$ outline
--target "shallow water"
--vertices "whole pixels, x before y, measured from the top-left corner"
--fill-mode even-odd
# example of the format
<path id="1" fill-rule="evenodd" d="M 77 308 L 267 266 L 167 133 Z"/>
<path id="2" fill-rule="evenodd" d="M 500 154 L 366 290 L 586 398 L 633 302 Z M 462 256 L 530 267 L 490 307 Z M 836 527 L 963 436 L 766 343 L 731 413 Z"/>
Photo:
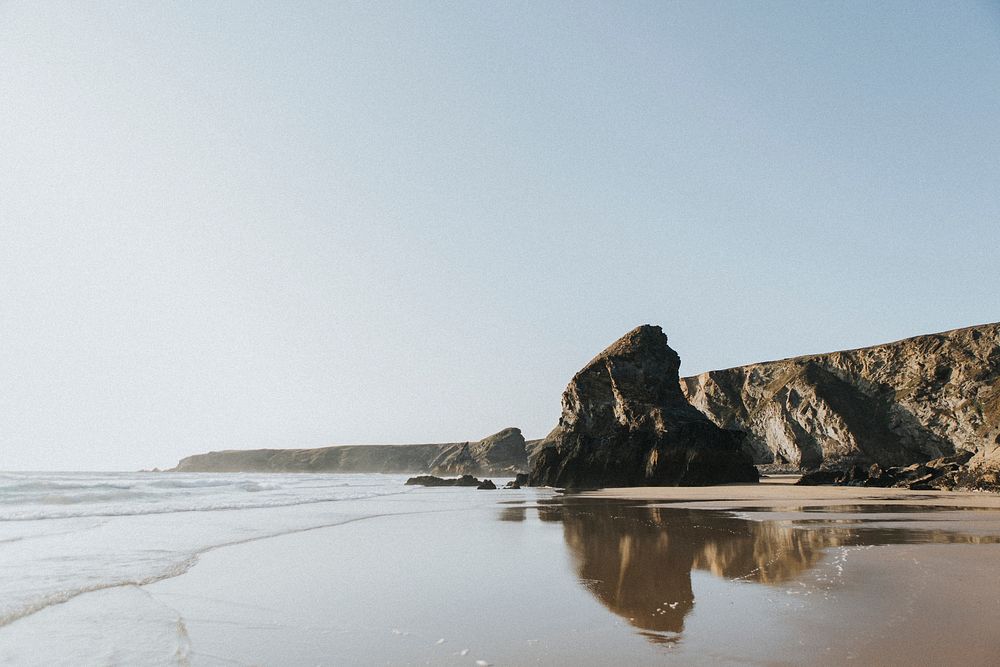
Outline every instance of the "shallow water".
<path id="1" fill-rule="evenodd" d="M 228 544 L 337 523 L 352 518 L 333 508 L 340 502 L 405 493 L 404 476 L 388 475 L 78 473 L 1 473 L 0 478 L 0 628 L 24 616 L 82 593 L 115 586 L 146 583 L 184 572 L 202 552 Z"/>

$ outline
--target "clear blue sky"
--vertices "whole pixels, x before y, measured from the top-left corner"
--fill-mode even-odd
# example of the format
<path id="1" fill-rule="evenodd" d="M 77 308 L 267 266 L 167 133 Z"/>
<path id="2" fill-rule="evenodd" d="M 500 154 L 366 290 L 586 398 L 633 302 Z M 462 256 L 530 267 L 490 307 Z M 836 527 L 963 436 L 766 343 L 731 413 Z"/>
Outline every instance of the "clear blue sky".
<path id="1" fill-rule="evenodd" d="M 171 465 L 182 455 L 211 449 L 476 439 L 511 424 L 538 438 L 555 425 L 564 384 L 591 356 L 638 323 L 661 324 L 683 359 L 683 375 L 755 361 L 871 344 L 1000 318 L 1000 4 L 976 2 L 383 3 L 0 2 L 0 469 L 113 469 Z"/>

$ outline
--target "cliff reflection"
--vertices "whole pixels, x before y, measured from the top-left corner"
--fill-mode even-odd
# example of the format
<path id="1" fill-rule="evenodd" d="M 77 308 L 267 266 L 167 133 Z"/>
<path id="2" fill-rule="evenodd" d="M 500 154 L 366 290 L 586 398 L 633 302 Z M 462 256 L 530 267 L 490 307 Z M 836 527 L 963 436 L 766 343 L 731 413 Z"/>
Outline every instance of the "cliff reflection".
<path id="1" fill-rule="evenodd" d="M 724 578 L 766 584 L 788 582 L 819 563 L 827 547 L 925 542 L 998 542 L 997 537 L 867 525 L 860 517 L 846 525 L 791 521 L 753 521 L 722 512 L 644 506 L 612 501 L 592 501 L 564 498 L 537 505 L 540 520 L 561 522 L 579 581 L 608 609 L 622 617 L 655 642 L 676 642 L 684 628 L 685 618 L 696 605 L 690 573 L 696 568 Z M 521 507 L 504 510 L 503 520 L 524 520 Z"/>

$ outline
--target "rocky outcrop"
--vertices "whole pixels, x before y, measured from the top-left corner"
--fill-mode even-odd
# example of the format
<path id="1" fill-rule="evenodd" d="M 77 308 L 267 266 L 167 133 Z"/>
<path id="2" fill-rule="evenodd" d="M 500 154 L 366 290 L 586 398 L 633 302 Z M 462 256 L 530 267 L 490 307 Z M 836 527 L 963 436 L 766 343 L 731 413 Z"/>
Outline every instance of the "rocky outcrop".
<path id="1" fill-rule="evenodd" d="M 496 474 L 507 473 L 514 474 L 527 468 L 527 452 L 525 440 L 519 429 L 510 427 L 475 443 L 464 443 L 460 446 L 447 448 L 431 463 L 430 469 L 433 474 L 444 475 L 465 473 L 474 474 Z"/>
<path id="2" fill-rule="evenodd" d="M 520 489 L 528 483 L 528 475 L 525 473 L 518 473 L 514 480 L 509 481 L 505 484 L 504 489 Z"/>
<path id="3" fill-rule="evenodd" d="M 974 454 L 967 451 L 952 456 L 942 457 L 926 462 L 883 469 L 879 464 L 873 464 L 869 467 L 857 464 L 844 468 L 825 468 L 805 473 L 796 483 L 800 485 L 823 485 L 827 484 L 887 488 L 891 487 L 915 490 L 940 490 L 973 489 L 1000 492 L 1000 475 L 996 469 L 985 466 L 968 465 Z"/>
<path id="4" fill-rule="evenodd" d="M 658 326 L 643 325 L 630 332 L 601 353 L 576 374 L 563 393 L 560 423 L 542 443 L 528 480 L 533 485 L 591 487 L 655 485 L 699 485 L 730 482 L 756 482 L 758 474 L 742 445 L 742 433 L 721 429 L 688 403 L 679 387 L 679 358 Z"/>
<path id="5" fill-rule="evenodd" d="M 309 449 L 228 450 L 196 455 L 182 459 L 173 470 L 177 472 L 333 472 L 356 473 L 420 473 L 429 472 L 440 475 L 483 474 L 510 476 L 528 470 L 528 449 L 520 430 L 516 428 L 508 428 L 477 442 L 401 445 L 348 445 Z"/>
<path id="6" fill-rule="evenodd" d="M 474 487 L 478 488 L 484 483 L 471 475 L 463 475 L 457 478 L 443 478 L 431 475 L 423 475 L 409 478 L 404 485 L 417 486 L 440 487 L 454 486 L 465 487 Z"/>
<path id="7" fill-rule="evenodd" d="M 867 469 L 873 463 L 885 469 L 971 452 L 974 456 L 963 469 L 977 472 L 1000 468 L 1000 324 L 995 323 L 917 337 L 861 349 L 787 359 L 710 372 L 682 379 L 681 386 L 688 400 L 720 427 L 744 431 L 756 463 L 790 463 L 805 469 L 832 467 L 848 471 L 855 463 Z M 967 484 L 975 478 L 976 472 L 965 474 Z"/>

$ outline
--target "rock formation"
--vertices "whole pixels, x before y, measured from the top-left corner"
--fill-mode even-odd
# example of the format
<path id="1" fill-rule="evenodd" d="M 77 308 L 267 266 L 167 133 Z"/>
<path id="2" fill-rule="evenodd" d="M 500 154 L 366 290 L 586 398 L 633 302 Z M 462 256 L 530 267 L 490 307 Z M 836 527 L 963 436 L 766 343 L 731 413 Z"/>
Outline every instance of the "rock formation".
<path id="1" fill-rule="evenodd" d="M 721 429 L 688 403 L 680 389 L 678 373 L 680 359 L 659 327 L 644 325 L 635 329 L 607 348 L 573 377 L 562 397 L 562 415 L 558 424 L 542 444 L 530 474 L 531 485 L 592 487 L 652 485 L 695 485 L 757 481 L 758 475 L 749 455 L 742 449 L 742 433 Z"/>
<path id="2" fill-rule="evenodd" d="M 509 481 L 505 484 L 504 489 L 521 489 L 524 484 L 525 486 L 528 482 L 528 475 L 525 473 L 518 473 L 514 480 Z"/>
<path id="3" fill-rule="evenodd" d="M 484 482 L 471 475 L 463 475 L 457 478 L 443 478 L 431 475 L 423 475 L 409 478 L 404 485 L 415 486 L 442 487 L 447 486 L 470 487 L 480 487 Z"/>
<path id="4" fill-rule="evenodd" d="M 356 473 L 426 473 L 458 475 L 465 474 L 486 474 L 510 476 L 529 469 L 528 448 L 519 428 L 507 428 L 478 442 L 401 445 L 348 445 L 309 449 L 226 450 L 191 456 L 182 459 L 172 471 L 179 472 L 333 472 Z"/>
<path id="5" fill-rule="evenodd" d="M 431 463 L 430 469 L 433 474 L 443 475 L 468 473 L 473 474 L 493 474 L 508 473 L 513 474 L 525 470 L 527 463 L 526 441 L 518 428 L 511 427 L 503 430 L 480 441 L 446 449 Z"/>
<path id="6" fill-rule="evenodd" d="M 898 467 L 968 452 L 976 454 L 968 464 L 972 469 L 1000 468 L 1000 324 L 996 323 L 911 338 L 868 348 L 787 359 L 710 372 L 681 380 L 682 388 L 689 401 L 720 427 L 744 431 L 756 463 L 788 463 L 807 469 L 877 464 L 883 468 Z"/>
<path id="7" fill-rule="evenodd" d="M 1000 472 L 995 465 L 981 464 L 968 465 L 974 456 L 972 452 L 964 451 L 958 454 L 925 462 L 883 469 L 879 464 L 873 464 L 869 467 L 856 463 L 849 467 L 827 468 L 806 472 L 796 483 L 800 485 L 817 485 L 830 484 L 886 488 L 891 487 L 915 490 L 940 490 L 973 489 L 993 491 L 1000 491 Z"/>

